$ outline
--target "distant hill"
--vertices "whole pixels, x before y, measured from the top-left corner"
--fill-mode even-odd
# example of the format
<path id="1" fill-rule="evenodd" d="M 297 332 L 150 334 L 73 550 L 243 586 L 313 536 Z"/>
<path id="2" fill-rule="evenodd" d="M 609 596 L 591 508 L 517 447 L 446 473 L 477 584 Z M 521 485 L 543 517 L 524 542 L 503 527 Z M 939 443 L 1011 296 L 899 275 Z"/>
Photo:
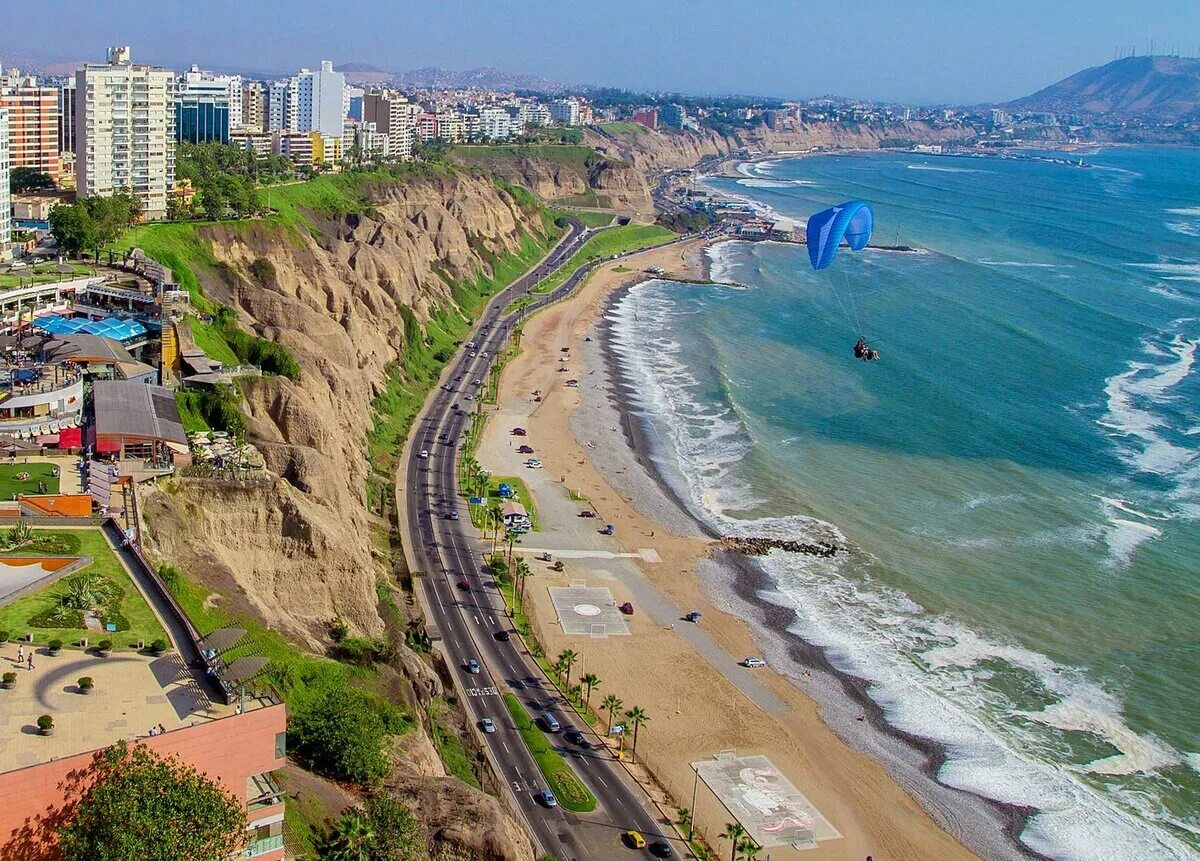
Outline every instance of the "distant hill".
<path id="1" fill-rule="evenodd" d="M 435 67 L 431 67 L 403 72 L 391 72 L 367 63 L 352 62 L 336 66 L 336 70 L 345 74 L 348 80 L 363 83 L 390 83 L 405 89 L 478 87 L 499 90 L 526 90 L 553 93 L 561 92 L 566 89 L 565 85 L 540 76 L 509 72 L 489 67 L 483 67 L 461 71 L 453 71 Z"/>
<path id="2" fill-rule="evenodd" d="M 1200 59 L 1165 56 L 1145 56 L 1124 58 L 1078 72 L 1029 96 L 1007 103 L 1004 107 L 1017 111 L 1042 111 L 1060 113 L 1104 114 L 1120 118 L 1172 123 L 1200 113 Z"/>

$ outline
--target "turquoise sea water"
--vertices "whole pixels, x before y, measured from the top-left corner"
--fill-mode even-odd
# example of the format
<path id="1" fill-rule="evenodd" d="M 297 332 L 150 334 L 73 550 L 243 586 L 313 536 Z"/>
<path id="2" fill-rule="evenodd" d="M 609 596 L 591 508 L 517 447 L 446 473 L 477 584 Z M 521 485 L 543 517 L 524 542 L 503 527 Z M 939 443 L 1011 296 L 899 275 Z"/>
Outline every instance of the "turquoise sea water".
<path id="1" fill-rule="evenodd" d="M 1185 858 L 1200 851 L 1200 372 L 1193 363 L 1200 338 L 1200 153 L 1185 150 L 1113 149 L 1086 155 L 1087 168 L 1029 161 L 881 154 L 790 159 L 747 168 L 744 179 L 710 179 L 711 185 L 796 219 L 854 196 L 874 204 L 877 242 L 917 246 L 924 253 L 842 252 L 831 270 L 813 272 L 800 245 L 727 243 L 714 250 L 714 277 L 734 280 L 748 289 L 651 282 L 632 291 L 614 311 L 616 348 L 666 446 L 657 456 L 695 512 L 725 531 L 839 537 L 855 551 L 836 563 L 778 554 L 764 563 L 774 588 L 762 597 L 797 611 L 792 633 L 825 648 L 834 666 L 862 677 L 894 726 L 945 745 L 949 755 L 938 779 L 982 796 L 1036 809 L 1021 838 L 1031 849 L 1061 858 Z M 850 350 L 861 329 L 882 355 L 874 365 L 855 361 Z"/>

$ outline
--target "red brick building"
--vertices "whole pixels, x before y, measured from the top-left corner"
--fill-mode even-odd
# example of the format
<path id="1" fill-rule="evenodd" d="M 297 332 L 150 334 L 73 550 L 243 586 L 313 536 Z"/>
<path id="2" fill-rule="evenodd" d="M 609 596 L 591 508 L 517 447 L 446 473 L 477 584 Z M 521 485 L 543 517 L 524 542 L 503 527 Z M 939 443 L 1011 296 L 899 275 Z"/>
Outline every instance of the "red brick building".
<path id="1" fill-rule="evenodd" d="M 57 88 L 36 86 L 36 79 L 29 78 L 16 87 L 0 90 L 0 107 L 8 108 L 10 168 L 29 167 L 51 176 L 57 184 L 60 176 L 61 160 L 58 139 L 58 125 L 59 117 Z"/>

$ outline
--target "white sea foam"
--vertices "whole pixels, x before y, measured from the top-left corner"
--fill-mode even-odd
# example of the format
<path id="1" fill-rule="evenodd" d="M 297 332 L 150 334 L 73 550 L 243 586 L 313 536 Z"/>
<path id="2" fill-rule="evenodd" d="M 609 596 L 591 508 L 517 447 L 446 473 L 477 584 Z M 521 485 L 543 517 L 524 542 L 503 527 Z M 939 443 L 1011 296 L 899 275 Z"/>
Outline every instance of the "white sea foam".
<path id="1" fill-rule="evenodd" d="M 1194 263 L 1179 263 L 1160 262 L 1156 263 L 1143 263 L 1129 264 L 1136 268 L 1147 269 L 1154 272 L 1169 281 L 1182 281 L 1200 283 L 1200 264 Z"/>
<path id="2" fill-rule="evenodd" d="M 1200 207 L 1186 207 L 1182 208 L 1171 208 L 1166 210 L 1168 214 L 1174 215 L 1194 217 L 1200 218 Z"/>
<path id="3" fill-rule="evenodd" d="M 844 557 L 826 559 L 774 552 L 760 560 L 773 585 L 759 596 L 797 614 L 788 631 L 819 647 L 836 669 L 866 681 L 868 693 L 894 727 L 943 746 L 947 758 L 937 778 L 943 783 L 990 799 L 1034 809 L 1021 840 L 1047 856 L 1070 860 L 1131 858 L 1182 859 L 1194 857 L 1190 849 L 1167 833 L 1146 825 L 1135 813 L 1156 814 L 1152 800 L 1119 798 L 1084 781 L 1085 773 L 1122 774 L 1152 772 L 1179 761 L 1180 757 L 1154 737 L 1139 735 L 1124 721 L 1120 699 L 1080 669 L 1061 665 L 1041 653 L 973 631 L 950 617 L 931 615 L 902 592 L 873 581 L 860 564 L 848 565 Z M 633 385 L 632 401 L 663 433 L 667 450 L 656 455 L 694 511 L 722 533 L 846 541 L 834 525 L 803 516 L 748 519 L 743 514 L 760 499 L 738 476 L 737 467 L 753 449 L 753 441 L 733 405 L 708 402 L 702 393 L 710 389 L 684 364 L 678 340 L 670 335 L 674 312 L 664 293 L 650 284 L 633 290 L 612 312 L 614 347 Z M 1064 729 L 1089 733 L 1113 746 L 1117 753 L 1081 766 L 1055 758 Z M 999 681 L 1012 673 L 1037 682 L 1050 705 L 1041 711 L 1021 711 Z M 1159 368 L 1146 390 L 1164 392 L 1185 370 Z"/>
<path id="4" fill-rule="evenodd" d="M 1189 301 L 1192 297 L 1173 287 L 1163 284 L 1154 284 L 1149 289 L 1150 292 L 1164 297 L 1174 301 Z"/>
<path id="5" fill-rule="evenodd" d="M 745 178 L 736 180 L 738 184 L 746 187 L 757 188 L 786 188 L 798 186 L 814 186 L 818 184 L 810 180 L 782 180 L 758 178 Z"/>
<path id="6" fill-rule="evenodd" d="M 1189 236 L 1200 236 L 1200 222 L 1188 221 L 1168 221 L 1163 223 L 1170 230 L 1176 233 Z"/>
<path id="7" fill-rule="evenodd" d="M 1109 549 L 1109 563 L 1119 567 L 1128 567 L 1139 545 L 1146 541 L 1160 537 L 1163 533 L 1160 529 L 1149 524 L 1114 517 L 1109 520 L 1106 530 L 1105 539 Z"/>
<path id="8" fill-rule="evenodd" d="M 1000 261 L 985 259 L 980 259 L 975 262 L 981 265 L 997 267 L 1026 268 L 1053 269 L 1060 268 L 1058 264 L 1021 261 Z"/>

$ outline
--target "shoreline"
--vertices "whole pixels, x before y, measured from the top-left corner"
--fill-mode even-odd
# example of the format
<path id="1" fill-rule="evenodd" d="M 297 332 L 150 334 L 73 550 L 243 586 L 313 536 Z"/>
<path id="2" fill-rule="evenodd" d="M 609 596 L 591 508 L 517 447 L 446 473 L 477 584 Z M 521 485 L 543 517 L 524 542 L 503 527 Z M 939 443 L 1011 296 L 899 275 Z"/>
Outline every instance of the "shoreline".
<path id="1" fill-rule="evenodd" d="M 860 860 L 868 854 L 878 858 L 1026 858 L 1002 839 L 1005 827 L 1001 817 L 966 794 L 934 784 L 945 797 L 915 801 L 916 788 L 892 774 L 887 759 L 901 760 L 912 772 L 929 759 L 883 741 L 853 745 L 808 685 L 841 691 L 841 682 L 819 670 L 803 682 L 773 670 L 747 672 L 735 664 L 748 654 L 762 653 L 757 618 L 765 611 L 759 602 L 744 611 L 733 605 L 742 598 L 710 584 L 714 576 L 726 585 L 742 579 L 744 594 L 755 599 L 757 567 L 744 558 L 737 566 L 713 550 L 717 543 L 675 495 L 654 461 L 654 442 L 630 410 L 622 409 L 624 398 L 604 366 L 598 328 L 613 297 L 653 278 L 690 279 L 710 263 L 700 240 L 670 249 L 652 249 L 621 262 L 639 271 L 656 263 L 669 270 L 657 277 L 641 271 L 616 273 L 612 264 L 600 267 L 575 296 L 540 313 L 526 323 L 522 350 L 502 375 L 500 401 L 476 457 L 495 470 L 521 470 L 512 440 L 500 427 L 510 422 L 524 426 L 546 467 L 524 478 L 537 503 L 542 527 L 526 538 L 527 554 L 543 549 L 566 553 L 567 569 L 559 574 L 539 566 L 527 600 L 529 619 L 548 654 L 575 648 L 588 668 L 607 680 L 601 691 L 647 707 L 655 720 L 643 733 L 638 755 L 678 805 L 691 806 L 694 776 L 688 763 L 708 759 L 735 739 L 740 751 L 766 754 L 841 834 L 804 853 L 773 846 L 773 858 Z M 639 610 L 628 621 L 633 636 L 596 639 L 564 634 L 546 588 L 583 580 L 610 588 L 615 602 L 634 600 Z M 639 557 L 638 545 L 653 547 L 655 559 L 582 559 L 579 547 L 610 548 L 615 539 L 596 538 L 595 522 L 578 520 L 578 492 L 617 529 L 616 537 L 627 556 Z M 697 827 L 713 844 L 728 817 L 708 791 L 696 801 Z M 566 388 L 543 358 L 567 344 L 573 364 L 583 353 L 579 388 Z M 703 626 L 675 623 L 687 608 L 704 612 Z M 863 710 L 852 704 L 841 724 L 867 729 L 853 718 Z M 972 812 L 958 811 L 962 797 L 972 799 Z M 537 389 L 545 396 L 536 402 L 529 394 Z"/>
<path id="2" fill-rule="evenodd" d="M 886 762 L 876 757 L 891 776 L 948 832 L 981 857 L 1046 859 L 1020 842 L 1019 836 L 1034 809 L 1013 805 L 1005 805 L 937 782 L 937 775 L 948 756 L 944 746 L 890 726 L 881 706 L 869 697 L 867 681 L 835 669 L 823 650 L 788 630 L 796 612 L 761 599 L 758 592 L 775 588 L 769 574 L 750 556 L 717 548 L 709 556 L 714 570 L 707 578 L 695 577 L 714 604 L 731 597 L 742 606 L 723 608 L 746 619 L 749 612 L 783 644 L 783 650 L 793 663 L 828 680 L 824 696 L 815 696 L 790 673 L 771 665 L 767 668 L 817 704 L 826 726 L 846 744 L 865 753 L 880 753 L 880 744 L 904 748 L 890 751 Z M 624 438 L 635 462 L 645 471 L 679 513 L 707 535 L 717 540 L 721 535 L 697 516 L 664 474 L 651 452 L 655 446 L 650 422 L 620 397 L 619 392 L 634 389 L 611 348 L 612 309 L 639 285 L 653 279 L 646 278 L 618 286 L 608 294 L 595 329 L 606 376 L 606 399 L 619 418 Z M 963 834 L 951 809 L 955 805 L 978 808 L 967 813 L 989 820 L 983 825 L 998 828 L 1013 852 L 994 855 L 995 843 L 979 843 L 978 834 Z M 841 696 L 864 715 L 871 731 L 884 739 L 865 739 L 862 731 L 853 731 L 846 719 L 846 703 L 832 703 L 830 696 Z M 722 595 L 717 582 L 723 574 L 732 574 L 732 595 Z M 709 254 L 702 253 L 706 271 L 712 263 Z M 840 720 L 829 720 L 832 711 L 840 711 Z"/>

